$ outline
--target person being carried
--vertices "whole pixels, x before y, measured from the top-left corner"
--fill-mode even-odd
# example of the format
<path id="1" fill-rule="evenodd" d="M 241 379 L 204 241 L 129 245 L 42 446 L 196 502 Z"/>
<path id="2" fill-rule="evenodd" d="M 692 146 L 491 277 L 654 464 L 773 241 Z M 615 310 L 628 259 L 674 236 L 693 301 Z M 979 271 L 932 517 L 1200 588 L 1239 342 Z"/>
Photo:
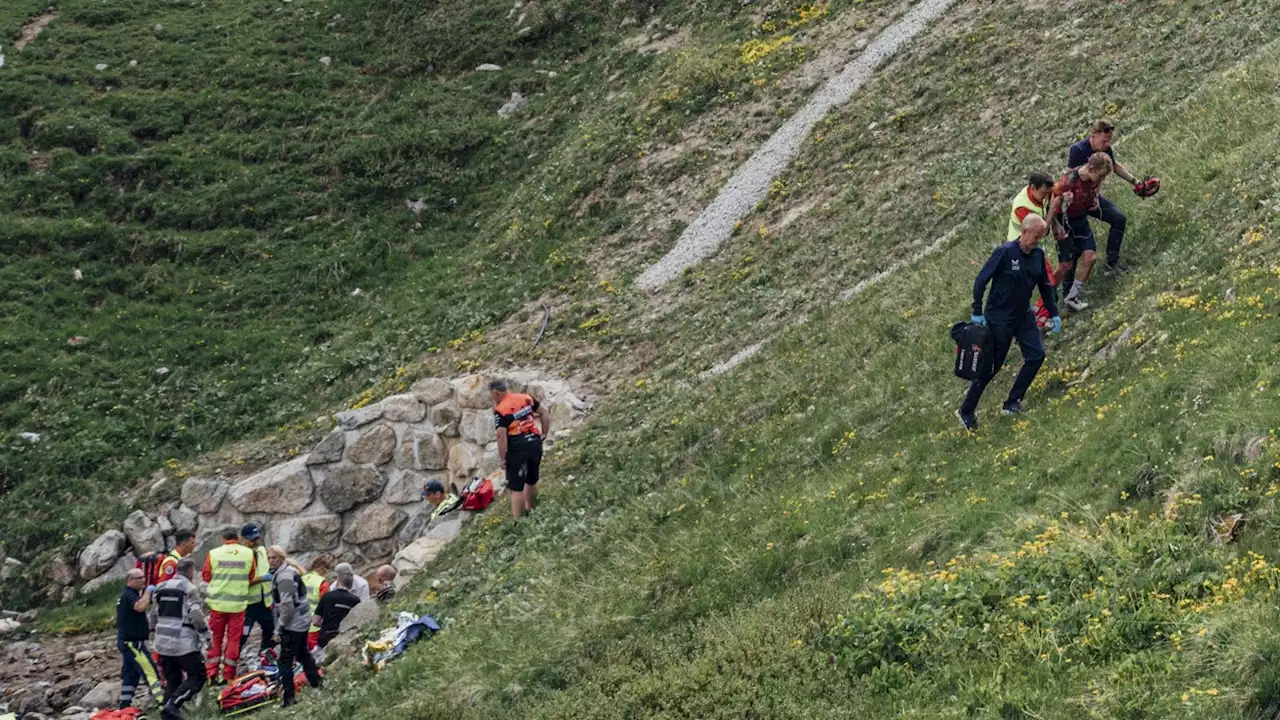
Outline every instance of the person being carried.
<path id="1" fill-rule="evenodd" d="M 295 698 L 294 667 L 295 660 L 302 664 L 308 683 L 314 688 L 321 688 L 322 680 L 314 658 L 307 648 L 307 631 L 313 619 L 305 585 L 299 572 L 288 560 L 285 551 L 276 545 L 267 550 L 268 563 L 273 577 L 272 594 L 273 606 L 276 616 L 273 626 L 277 633 L 271 642 L 280 646 L 278 666 L 281 680 L 282 694 L 281 708 L 293 705 Z"/>
<path id="2" fill-rule="evenodd" d="M 1060 331 L 1061 323 L 1045 266 L 1044 252 L 1039 247 L 1040 241 L 1047 232 L 1046 220 L 1036 215 L 1030 215 L 1022 220 L 1022 230 L 1018 241 L 1005 243 L 996 248 L 975 279 L 973 290 L 973 323 L 989 327 L 994 337 L 994 362 L 990 373 L 972 382 L 957 415 L 966 430 L 975 431 L 979 426 L 976 410 L 984 390 L 1003 364 L 1012 343 L 1017 340 L 1025 362 L 1015 379 L 1002 409 L 1003 414 L 1017 414 L 1023 412 L 1022 401 L 1043 362 L 1045 354 L 1030 306 L 1031 293 L 1037 288 L 1051 314 L 1054 334 Z M 990 288 L 984 312 L 982 300 L 989 284 Z"/>
<path id="3" fill-rule="evenodd" d="M 1101 183 L 1111 172 L 1111 160 L 1105 153 L 1095 153 L 1084 166 L 1066 172 L 1055 184 L 1050 209 L 1051 216 L 1066 215 L 1067 237 L 1058 239 L 1058 254 L 1057 285 L 1066 290 L 1064 304 L 1073 311 L 1081 311 L 1089 307 L 1081 296 L 1096 259 L 1096 242 L 1089 220 L 1089 213 L 1098 208 L 1098 190 Z"/>
<path id="4" fill-rule="evenodd" d="M 512 516 L 517 519 L 536 507 L 537 489 L 544 442 L 550 438 L 551 420 L 549 411 L 530 395 L 510 391 L 505 381 L 495 379 L 489 385 L 494 404 L 494 414 L 499 460 L 505 470 L 507 487 L 511 492 Z"/>
<path id="5" fill-rule="evenodd" d="M 148 616 L 155 633 L 155 650 L 159 656 L 165 679 L 166 696 L 161 715 L 162 720 L 180 720 L 183 705 L 199 694 L 206 681 L 202 648 L 204 641 L 210 634 L 198 591 L 192 581 L 195 575 L 195 563 L 187 557 L 175 563 L 173 576 L 157 586 Z"/>
<path id="6" fill-rule="evenodd" d="M 147 613 L 151 605 L 155 586 L 147 585 L 146 573 L 141 568 L 132 568 L 126 572 L 125 586 L 118 600 L 116 609 L 117 647 L 122 657 L 121 686 L 118 702 L 118 709 L 132 707 L 137 686 L 140 681 L 145 681 L 147 688 L 158 704 L 164 702 L 159 670 L 147 645 L 150 629 Z"/>
<path id="7" fill-rule="evenodd" d="M 1145 196 L 1155 193 L 1143 187 L 1152 180 L 1139 180 L 1124 164 L 1117 162 L 1112 145 L 1115 133 L 1115 124 L 1105 120 L 1099 120 L 1092 125 L 1088 136 L 1072 145 L 1068 150 L 1067 167 L 1073 169 L 1083 166 L 1097 153 L 1104 153 L 1111 161 L 1115 175 L 1130 183 L 1137 194 Z M 1089 215 L 1109 225 L 1104 268 L 1109 273 L 1128 273 L 1131 269 L 1119 259 L 1128 218 L 1114 203 L 1099 195 L 1097 204 L 1088 211 Z"/>

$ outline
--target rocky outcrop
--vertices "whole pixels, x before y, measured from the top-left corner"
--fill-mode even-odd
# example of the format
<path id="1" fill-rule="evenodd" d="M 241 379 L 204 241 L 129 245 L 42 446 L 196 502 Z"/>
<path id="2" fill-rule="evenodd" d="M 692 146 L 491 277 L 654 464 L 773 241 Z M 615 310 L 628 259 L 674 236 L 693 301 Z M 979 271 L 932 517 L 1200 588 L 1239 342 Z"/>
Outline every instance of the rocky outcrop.
<path id="1" fill-rule="evenodd" d="M 117 583 L 122 584 L 126 573 L 137 565 L 137 558 L 132 554 L 127 554 L 122 556 L 105 572 L 90 580 L 83 585 L 82 592 L 88 593 L 106 585 Z"/>
<path id="2" fill-rule="evenodd" d="M 271 533 L 274 544 L 280 545 L 289 553 L 304 551 L 324 551 L 331 550 L 338 546 L 342 530 L 342 518 L 335 514 L 308 517 L 292 518 L 275 524 Z"/>
<path id="3" fill-rule="evenodd" d="M 359 408 L 335 414 L 336 423 L 308 453 L 240 478 L 221 469 L 182 481 L 179 501 L 169 500 L 151 512 L 133 512 L 120 530 L 104 533 L 70 563 L 47 567 L 44 576 L 48 596 L 68 599 L 77 593 L 76 580 L 93 580 L 90 588 L 120 581 L 135 557 L 123 554 L 129 546 L 141 553 L 173 547 L 175 532 L 196 531 L 198 548 L 191 559 L 201 564 L 210 549 L 221 544 L 223 529 L 237 529 L 250 520 L 263 526 L 268 544 L 280 544 L 297 559 L 309 560 L 322 552 L 356 563 L 370 563 L 396 557 L 397 566 L 411 572 L 428 562 L 458 533 L 471 514 L 462 512 L 429 527 L 430 506 L 421 499 L 421 488 L 432 478 L 459 488 L 478 476 L 491 476 L 501 490 L 488 381 L 495 376 L 507 378 L 512 390 L 529 392 L 547 405 L 554 418 L 556 435 L 567 433 L 586 411 L 587 405 L 567 383 L 528 372 L 420 379 L 403 392 Z M 150 483 L 153 488 L 178 481 L 162 477 Z M 162 498 L 166 493 L 153 490 L 148 498 Z"/>
<path id="4" fill-rule="evenodd" d="M 394 452 L 396 443 L 396 433 L 391 426 L 384 424 L 379 424 L 363 431 L 349 446 L 347 450 L 347 458 L 352 462 L 358 464 L 381 465 L 390 461 Z"/>
<path id="5" fill-rule="evenodd" d="M 310 453 L 306 461 L 308 465 L 324 464 L 341 460 L 345 449 L 346 439 L 346 433 L 339 427 L 335 427 Z"/>
<path id="6" fill-rule="evenodd" d="M 385 478 L 376 468 L 365 465 L 343 465 L 330 470 L 320 485 L 319 494 L 324 505 L 333 512 L 345 512 L 365 503 L 372 502 L 380 496 L 385 485 Z"/>
<path id="7" fill-rule="evenodd" d="M 394 536 L 408 517 L 403 510 L 380 504 L 371 504 L 363 507 L 352 514 L 342 538 L 345 542 L 357 545 L 361 545 Z"/>
<path id="8" fill-rule="evenodd" d="M 81 578 L 85 580 L 91 580 L 98 577 L 111 568 L 122 554 L 127 541 L 125 535 L 117 530 L 109 530 L 98 537 L 79 554 L 79 573 Z"/>
<path id="9" fill-rule="evenodd" d="M 300 512 L 311 503 L 314 487 L 304 457 L 259 472 L 233 486 L 227 494 L 227 499 L 234 508 L 245 514 L 267 513 L 276 514 L 292 514 Z"/>
<path id="10" fill-rule="evenodd" d="M 163 551 L 165 547 L 165 536 L 156 520 L 142 510 L 136 510 L 127 517 L 123 525 L 123 531 L 135 554 L 143 554 Z"/>
<path id="11" fill-rule="evenodd" d="M 182 504 L 201 514 L 212 514 L 218 511 L 229 488 L 228 483 L 199 478 L 190 478 L 184 484 L 180 493 Z"/>

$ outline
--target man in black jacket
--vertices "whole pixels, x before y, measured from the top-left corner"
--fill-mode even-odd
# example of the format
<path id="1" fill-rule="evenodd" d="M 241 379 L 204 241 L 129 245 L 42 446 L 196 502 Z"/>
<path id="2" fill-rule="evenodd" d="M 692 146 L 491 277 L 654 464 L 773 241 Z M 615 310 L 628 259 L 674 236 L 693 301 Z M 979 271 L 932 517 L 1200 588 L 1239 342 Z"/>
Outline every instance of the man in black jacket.
<path id="1" fill-rule="evenodd" d="M 990 373 L 972 382 L 963 403 L 956 413 L 963 426 L 971 432 L 978 428 L 976 408 L 987 385 L 1001 367 L 1013 341 L 1017 341 L 1025 362 L 1015 380 L 1002 410 L 1004 414 L 1017 414 L 1023 411 L 1021 402 L 1043 362 L 1045 354 L 1030 303 L 1032 293 L 1038 286 L 1043 302 L 1050 315 L 1054 334 L 1060 331 L 1061 323 L 1052 285 L 1046 269 L 1044 253 L 1038 244 L 1048 231 L 1044 218 L 1029 214 L 1021 223 L 1021 234 L 1018 240 L 1005 243 L 996 248 L 974 282 L 973 323 L 990 327 L 993 337 L 994 362 Z M 984 313 L 982 300 L 985 293 L 987 297 Z"/>

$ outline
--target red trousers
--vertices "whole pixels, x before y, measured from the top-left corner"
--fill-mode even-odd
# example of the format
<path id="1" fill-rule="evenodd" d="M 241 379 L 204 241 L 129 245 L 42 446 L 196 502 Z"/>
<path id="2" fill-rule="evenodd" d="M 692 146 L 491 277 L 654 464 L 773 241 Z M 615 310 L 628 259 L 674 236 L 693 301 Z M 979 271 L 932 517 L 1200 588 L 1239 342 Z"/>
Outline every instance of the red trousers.
<path id="1" fill-rule="evenodd" d="M 211 646 L 206 664 L 207 678 L 212 680 L 217 678 L 219 665 L 222 665 L 222 674 L 224 679 L 229 681 L 235 679 L 240 655 L 241 636 L 244 623 L 244 612 L 228 613 L 217 611 L 210 611 L 208 623 L 212 638 Z"/>

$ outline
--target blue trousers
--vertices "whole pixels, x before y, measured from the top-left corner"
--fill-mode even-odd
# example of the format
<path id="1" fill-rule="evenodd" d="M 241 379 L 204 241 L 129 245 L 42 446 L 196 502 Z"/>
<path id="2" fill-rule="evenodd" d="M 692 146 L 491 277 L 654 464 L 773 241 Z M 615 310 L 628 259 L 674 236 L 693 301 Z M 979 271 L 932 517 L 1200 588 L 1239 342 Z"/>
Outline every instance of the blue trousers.
<path id="1" fill-rule="evenodd" d="M 1006 319 L 987 317 L 994 342 L 994 361 L 991 374 L 977 380 L 972 381 L 960 410 L 965 415 L 975 412 L 984 391 L 989 383 L 1002 367 L 1012 344 L 1016 340 L 1023 355 L 1024 363 L 1013 384 L 1006 402 L 1021 401 L 1032 383 L 1045 358 L 1045 353 L 1039 332 L 1032 312 L 1028 309 L 1021 317 Z"/>
<path id="2" fill-rule="evenodd" d="M 1109 230 L 1106 249 L 1106 262 L 1113 264 L 1119 261 L 1121 248 L 1127 223 L 1127 217 L 1116 205 L 1104 197 L 1099 196 L 1099 210 L 1090 211 L 1089 215 L 1109 225 Z"/>
<path id="3" fill-rule="evenodd" d="M 163 704 L 164 700 L 160 672 L 145 641 L 127 641 L 117 637 L 117 647 L 122 656 L 121 689 L 118 705 L 121 709 L 132 705 L 136 687 L 141 682 L 145 682 L 147 688 L 158 704 Z"/>

